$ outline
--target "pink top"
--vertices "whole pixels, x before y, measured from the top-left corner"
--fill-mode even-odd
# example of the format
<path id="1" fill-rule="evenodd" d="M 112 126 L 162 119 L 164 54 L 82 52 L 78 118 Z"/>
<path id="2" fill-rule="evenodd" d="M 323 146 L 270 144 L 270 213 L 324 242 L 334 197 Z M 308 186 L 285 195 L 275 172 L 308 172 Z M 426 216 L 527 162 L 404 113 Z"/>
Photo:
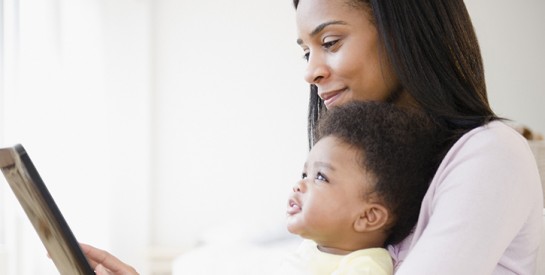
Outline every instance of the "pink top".
<path id="1" fill-rule="evenodd" d="M 541 233 L 543 204 L 542 189 L 535 159 L 525 139 L 510 127 L 501 122 L 496 121 L 470 131 L 457 141 L 444 158 L 423 200 L 419 219 L 412 235 L 397 245 L 388 247 L 395 263 L 396 275 L 420 275 L 500 274 L 534 274 Z"/>

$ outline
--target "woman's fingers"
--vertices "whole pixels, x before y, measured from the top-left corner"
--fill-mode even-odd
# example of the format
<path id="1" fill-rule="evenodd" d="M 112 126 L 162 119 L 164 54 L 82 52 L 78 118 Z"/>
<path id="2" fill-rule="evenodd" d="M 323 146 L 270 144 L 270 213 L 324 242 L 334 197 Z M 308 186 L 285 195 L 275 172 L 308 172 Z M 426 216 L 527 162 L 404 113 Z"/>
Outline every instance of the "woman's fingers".
<path id="1" fill-rule="evenodd" d="M 114 256 L 108 252 L 94 247 L 86 244 L 80 244 L 82 250 L 87 257 L 90 264 L 97 274 L 104 274 L 127 275 L 134 275 L 138 274 L 134 268 L 124 263 Z"/>
<path id="2" fill-rule="evenodd" d="M 113 274 L 109 272 L 103 265 L 99 264 L 98 264 L 95 269 L 95 274 L 98 275 L 110 275 Z"/>

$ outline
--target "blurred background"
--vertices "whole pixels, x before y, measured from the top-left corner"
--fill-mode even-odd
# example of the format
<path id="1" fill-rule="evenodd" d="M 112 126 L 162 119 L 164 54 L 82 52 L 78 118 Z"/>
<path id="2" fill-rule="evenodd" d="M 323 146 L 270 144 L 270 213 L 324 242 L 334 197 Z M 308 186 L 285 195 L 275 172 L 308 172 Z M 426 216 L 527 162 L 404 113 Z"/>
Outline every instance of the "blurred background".
<path id="1" fill-rule="evenodd" d="M 5 147 L 21 142 L 29 153 L 78 240 L 106 249 L 136 267 L 143 274 L 168 274 L 169 261 L 199 244 L 205 238 L 231 239 L 266 236 L 282 236 L 286 233 L 283 225 L 286 196 L 298 178 L 307 152 L 306 123 L 308 88 L 302 78 L 305 64 L 296 41 L 294 13 L 290 0 L 213 0 L 207 1 L 159 0 L 0 0 L 0 144 Z M 545 0 L 466 0 L 483 52 L 490 101 L 496 113 L 545 134 L 545 16 Z M 0 275 L 57 274 L 42 245 L 4 179 L 0 183 Z"/>

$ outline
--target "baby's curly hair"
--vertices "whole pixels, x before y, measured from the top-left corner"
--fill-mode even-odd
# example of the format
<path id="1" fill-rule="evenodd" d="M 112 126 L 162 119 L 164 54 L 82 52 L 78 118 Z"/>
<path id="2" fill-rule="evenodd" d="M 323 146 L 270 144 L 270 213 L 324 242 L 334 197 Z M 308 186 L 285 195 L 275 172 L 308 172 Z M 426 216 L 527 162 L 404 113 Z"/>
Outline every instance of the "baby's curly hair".
<path id="1" fill-rule="evenodd" d="M 374 175 L 376 181 L 374 192 L 390 211 L 393 218 L 393 224 L 389 229 L 389 236 L 385 244 L 394 244 L 399 242 L 409 235 L 418 218 L 422 200 L 442 158 L 440 143 L 443 139 L 441 130 L 425 113 L 416 110 L 399 107 L 389 103 L 373 102 L 353 102 L 332 109 L 327 112 L 324 118 L 320 120 L 317 130 L 317 140 L 326 136 L 334 136 L 360 152 L 360 163 L 362 168 Z"/>

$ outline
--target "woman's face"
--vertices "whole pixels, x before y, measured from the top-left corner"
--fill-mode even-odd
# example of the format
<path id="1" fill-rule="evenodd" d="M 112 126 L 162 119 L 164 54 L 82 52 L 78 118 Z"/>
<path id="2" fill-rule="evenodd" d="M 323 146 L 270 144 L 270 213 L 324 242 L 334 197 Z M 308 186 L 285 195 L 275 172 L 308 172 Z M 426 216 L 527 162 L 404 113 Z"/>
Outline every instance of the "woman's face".
<path id="1" fill-rule="evenodd" d="M 323 100 L 327 108 L 340 105 L 352 100 L 371 101 L 386 101 L 391 97 L 393 92 L 397 92 L 400 86 L 388 63 L 384 52 L 381 47 L 376 27 L 373 23 L 370 11 L 365 6 L 358 7 L 346 0 L 301 0 L 296 11 L 296 19 L 298 31 L 298 43 L 302 48 L 308 63 L 305 77 L 306 81 L 317 86 L 318 94 Z"/>

